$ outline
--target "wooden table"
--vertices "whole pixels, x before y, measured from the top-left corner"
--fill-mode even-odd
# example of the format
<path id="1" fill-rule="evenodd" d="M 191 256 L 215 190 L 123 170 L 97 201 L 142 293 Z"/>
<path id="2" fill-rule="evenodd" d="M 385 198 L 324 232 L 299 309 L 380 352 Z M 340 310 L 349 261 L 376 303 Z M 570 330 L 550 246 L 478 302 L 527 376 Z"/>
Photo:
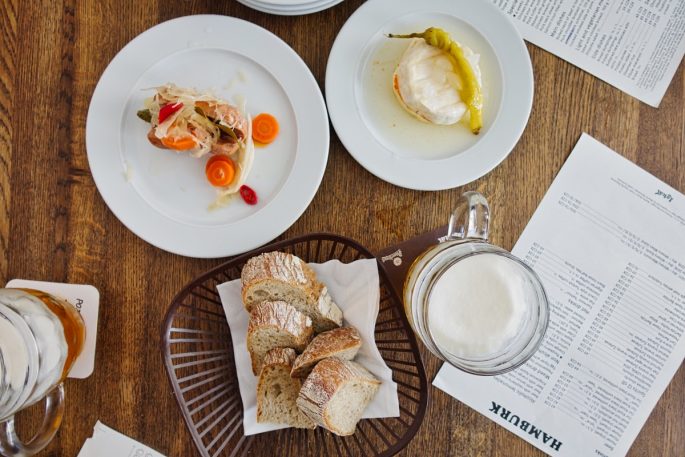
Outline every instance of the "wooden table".
<path id="1" fill-rule="evenodd" d="M 322 86 L 327 58 L 337 31 L 362 0 L 348 0 L 328 11 L 304 17 L 279 17 L 262 14 L 229 0 L 158 1 L 154 0 L 31 1 L 5 0 L 0 6 L 0 274 L 0 283 L 15 277 L 95 285 L 102 295 L 95 375 L 84 381 L 67 381 L 67 411 L 59 436 L 42 455 L 74 457 L 98 420 L 170 456 L 197 456 L 168 384 L 157 345 L 161 320 L 173 295 L 190 279 L 222 261 L 187 259 L 161 251 L 130 233 L 111 213 L 97 191 L 89 171 L 85 147 L 85 123 L 89 101 L 99 77 L 111 59 L 133 37 L 160 22 L 186 14 L 211 13 L 241 17 L 269 29 L 289 43 L 303 57 Z M 659 109 L 653 109 L 533 45 L 528 45 L 535 73 L 535 100 L 528 126 L 511 156 L 493 172 L 465 187 L 487 195 L 494 213 L 492 241 L 510 250 L 583 131 L 590 134 L 679 190 L 685 192 L 685 73 L 681 65 Z M 443 224 L 463 188 L 440 192 L 419 192 L 402 189 L 380 181 L 355 163 L 333 132 L 330 155 L 322 186 L 308 210 L 283 236 L 326 230 L 355 238 L 373 251 Z M 461 456 L 535 456 L 543 454 L 501 427 L 434 388 L 422 429 L 402 455 Z M 685 371 L 681 367 L 631 449 L 630 456 L 685 456 Z M 441 363 L 423 351 L 429 377 L 433 378 Z"/>

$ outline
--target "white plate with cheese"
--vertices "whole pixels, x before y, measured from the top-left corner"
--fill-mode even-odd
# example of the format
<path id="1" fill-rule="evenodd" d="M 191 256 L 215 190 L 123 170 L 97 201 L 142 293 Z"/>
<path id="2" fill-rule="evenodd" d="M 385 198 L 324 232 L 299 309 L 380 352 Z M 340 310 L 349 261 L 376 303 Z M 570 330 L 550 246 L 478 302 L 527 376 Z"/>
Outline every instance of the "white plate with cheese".
<path id="1" fill-rule="evenodd" d="M 241 3 L 256 10 L 270 14 L 290 16 L 312 14 L 330 8 L 342 2 L 344 0 L 252 0 L 237 0 Z"/>
<path id="2" fill-rule="evenodd" d="M 324 173 L 329 150 L 329 130 L 326 109 L 318 84 L 302 59 L 282 40 L 266 30 L 243 20 L 223 16 L 200 15 L 179 18 L 157 25 L 135 38 L 118 53 L 104 72 L 92 97 L 86 125 L 86 143 L 90 167 L 97 187 L 108 206 L 121 222 L 142 239 L 164 250 L 191 257 L 216 258 L 246 252 L 277 237 L 299 218 L 314 197 Z M 152 146 L 145 135 L 151 126 L 135 116 L 157 87 L 168 83 L 212 92 L 235 105 L 244 105 L 251 117 L 264 112 L 274 115 L 280 124 L 280 133 L 273 143 L 255 150 L 253 165 L 245 183 L 256 191 L 259 202 L 249 206 L 238 197 L 224 206 L 214 207 L 217 191 L 206 181 L 205 166 L 208 156 L 197 158 Z"/>
<path id="3" fill-rule="evenodd" d="M 369 0 L 354 13 L 341 30 L 331 51 L 326 72 L 326 98 L 332 123 L 339 137 L 349 152 L 362 166 L 381 179 L 402 187 L 419 190 L 441 190 L 457 187 L 475 180 L 486 174 L 504 160 L 514 147 L 526 126 L 532 106 L 533 94 L 533 75 L 531 61 L 525 45 L 513 24 L 491 2 L 462 0 Z M 483 96 L 483 127 L 478 135 L 472 134 L 466 121 L 447 126 L 422 122 L 402 108 L 393 91 L 393 75 L 409 44 L 409 40 L 387 38 L 387 34 L 405 34 L 423 31 L 430 27 L 439 27 L 448 32 L 454 41 L 478 54 Z"/>

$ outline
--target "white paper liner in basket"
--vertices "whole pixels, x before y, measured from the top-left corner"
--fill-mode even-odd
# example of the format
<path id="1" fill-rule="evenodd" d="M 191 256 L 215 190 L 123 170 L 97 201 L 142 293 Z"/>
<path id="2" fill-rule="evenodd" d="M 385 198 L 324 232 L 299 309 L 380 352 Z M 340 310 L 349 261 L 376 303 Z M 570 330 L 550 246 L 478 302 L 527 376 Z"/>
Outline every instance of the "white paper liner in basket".
<path id="1" fill-rule="evenodd" d="M 346 264 L 335 259 L 322 264 L 309 264 L 323 283 L 327 286 L 332 297 L 342 310 L 345 324 L 357 328 L 361 335 L 363 344 L 355 359 L 377 377 L 382 383 L 376 395 L 364 412 L 362 418 L 375 418 L 396 417 L 400 416 L 397 386 L 392 380 L 392 371 L 385 363 L 375 344 L 374 331 L 379 308 L 380 293 L 378 272 L 376 259 L 365 259 Z M 256 423 L 256 390 L 258 378 L 252 374 L 251 361 L 246 345 L 246 335 L 249 316 L 242 304 L 240 279 L 217 285 L 218 290 L 231 332 L 237 374 L 244 411 L 243 427 L 245 435 L 252 435 L 285 428 L 288 425 Z"/>

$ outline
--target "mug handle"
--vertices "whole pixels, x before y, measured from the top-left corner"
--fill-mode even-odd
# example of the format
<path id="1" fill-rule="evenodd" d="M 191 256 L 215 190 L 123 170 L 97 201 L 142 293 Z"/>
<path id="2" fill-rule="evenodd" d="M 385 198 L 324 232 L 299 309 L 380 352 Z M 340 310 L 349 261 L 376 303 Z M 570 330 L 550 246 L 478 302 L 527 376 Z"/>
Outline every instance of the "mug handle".
<path id="1" fill-rule="evenodd" d="M 63 384 L 59 384 L 45 396 L 45 415 L 41 429 L 28 443 L 23 443 L 16 434 L 14 423 L 14 416 L 12 416 L 0 424 L 0 455 L 8 457 L 29 457 L 36 454 L 46 447 L 56 434 L 61 424 L 64 411 L 64 389 Z"/>
<path id="2" fill-rule="evenodd" d="M 469 239 L 487 240 L 489 233 L 489 206 L 487 200 L 482 194 L 472 191 L 467 191 L 462 195 L 459 203 L 450 216 L 446 241 Z"/>

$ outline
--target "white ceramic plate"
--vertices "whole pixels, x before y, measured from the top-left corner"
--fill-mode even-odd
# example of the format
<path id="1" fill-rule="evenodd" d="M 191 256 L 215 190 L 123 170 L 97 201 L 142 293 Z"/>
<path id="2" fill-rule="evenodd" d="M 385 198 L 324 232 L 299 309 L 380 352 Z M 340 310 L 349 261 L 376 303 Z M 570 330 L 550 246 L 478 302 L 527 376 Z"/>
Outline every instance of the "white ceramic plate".
<path id="1" fill-rule="evenodd" d="M 308 4 L 317 3 L 322 3 L 322 0 L 257 0 L 244 0 L 248 3 L 258 3 L 263 4 L 270 5 L 276 9 L 281 8 L 296 7 L 300 7 Z"/>
<path id="2" fill-rule="evenodd" d="M 179 18 L 157 25 L 134 39 L 117 54 L 103 74 L 92 97 L 86 127 L 86 143 L 91 171 L 99 191 L 114 214 L 133 232 L 148 242 L 167 251 L 191 257 L 214 258 L 242 253 L 272 240 L 294 223 L 309 205 L 321 182 L 328 156 L 329 130 L 325 105 L 317 83 L 304 62 L 287 44 L 271 33 L 251 23 L 230 17 L 201 15 Z M 279 137 L 269 146 L 256 149 L 253 168 L 245 183 L 258 193 L 259 203 L 250 207 L 238 197 L 222 208 L 208 210 L 217 195 L 203 175 L 206 158 L 198 159 L 153 147 L 145 138 L 149 125 L 137 118 L 136 112 L 153 92 L 149 89 L 168 82 L 199 89 L 212 89 L 218 96 L 237 104 L 244 98 L 250 115 L 268 111 L 277 117 L 281 126 Z"/>
<path id="3" fill-rule="evenodd" d="M 274 10 L 283 9 L 299 9 L 311 7 L 313 5 L 315 6 L 321 4 L 329 3 L 333 0 L 241 0 L 246 3 L 262 5 L 268 6 Z"/>
<path id="4" fill-rule="evenodd" d="M 237 0 L 241 3 L 256 10 L 270 14 L 295 16 L 296 15 L 304 15 L 318 12 L 333 7 L 344 0 L 311 0 L 295 2 L 287 0 L 280 2 L 274 1 L 244 0 Z"/>
<path id="5" fill-rule="evenodd" d="M 442 190 L 466 184 L 486 174 L 506 158 L 522 134 L 531 111 L 533 95 L 533 75 L 531 62 L 525 45 L 512 23 L 489 1 L 457 0 L 369 0 L 351 16 L 338 35 L 329 58 L 326 75 L 326 96 L 331 120 L 339 137 L 352 156 L 364 167 L 379 178 L 399 186 L 419 190 Z M 392 75 L 404 49 L 408 46 L 408 40 L 388 39 L 384 34 L 420 32 L 431 26 L 444 28 L 457 41 L 469 47 L 481 56 L 480 65 L 483 77 L 484 127 L 478 136 L 471 134 L 465 125 L 438 126 L 421 123 L 403 110 L 397 102 L 392 90 Z"/>

